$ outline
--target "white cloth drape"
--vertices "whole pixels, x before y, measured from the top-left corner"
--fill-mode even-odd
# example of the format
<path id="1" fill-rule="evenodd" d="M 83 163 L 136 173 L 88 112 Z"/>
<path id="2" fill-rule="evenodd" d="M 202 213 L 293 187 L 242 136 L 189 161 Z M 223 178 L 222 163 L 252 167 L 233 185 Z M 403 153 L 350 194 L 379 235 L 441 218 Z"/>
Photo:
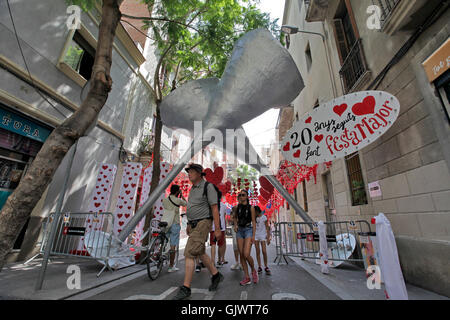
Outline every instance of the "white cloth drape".
<path id="1" fill-rule="evenodd" d="M 384 281 L 388 299 L 397 300 L 408 300 L 408 296 L 404 280 L 399 261 L 397 248 L 394 235 L 389 221 L 383 213 L 381 213 L 375 218 L 376 224 L 376 240 L 379 259 L 379 263 Z"/>
<path id="2" fill-rule="evenodd" d="M 319 239 L 320 252 L 321 264 L 321 272 L 325 274 L 329 274 L 328 263 L 328 247 L 326 233 L 326 227 L 323 221 L 319 221 L 318 223 Z"/>

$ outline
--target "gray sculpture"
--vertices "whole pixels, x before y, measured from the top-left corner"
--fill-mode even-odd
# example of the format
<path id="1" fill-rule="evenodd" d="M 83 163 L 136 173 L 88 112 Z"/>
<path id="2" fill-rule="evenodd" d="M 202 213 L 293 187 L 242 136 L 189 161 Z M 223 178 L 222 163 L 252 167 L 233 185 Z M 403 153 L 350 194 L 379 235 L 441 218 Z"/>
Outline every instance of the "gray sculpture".
<path id="1" fill-rule="evenodd" d="M 161 104 L 161 115 L 163 123 L 168 127 L 185 129 L 193 133 L 194 121 L 203 121 L 203 134 L 210 129 L 217 129 L 224 134 L 226 129 L 238 129 L 244 124 L 274 107 L 281 107 L 290 104 L 299 94 L 304 87 L 302 78 L 295 63 L 287 50 L 272 35 L 268 30 L 258 29 L 250 32 L 237 41 L 231 57 L 220 80 L 216 78 L 191 81 L 178 88 L 167 96 Z M 212 141 L 203 141 L 203 136 L 195 136 L 191 148 L 186 152 L 168 175 L 165 180 L 161 181 L 158 187 L 149 197 L 147 201 L 136 213 L 119 235 L 119 240 L 125 240 L 159 197 L 192 157 L 192 150 L 198 151 L 207 146 Z M 313 221 L 273 176 L 266 176 L 270 181 L 305 221 Z M 260 171 L 266 166 L 257 155 L 250 143 L 248 149 L 240 143 L 234 151 L 235 155 L 245 154 L 247 159 L 241 159 L 247 162 L 250 155 L 257 161 L 251 165 Z M 225 150 L 227 145 L 216 145 Z"/>

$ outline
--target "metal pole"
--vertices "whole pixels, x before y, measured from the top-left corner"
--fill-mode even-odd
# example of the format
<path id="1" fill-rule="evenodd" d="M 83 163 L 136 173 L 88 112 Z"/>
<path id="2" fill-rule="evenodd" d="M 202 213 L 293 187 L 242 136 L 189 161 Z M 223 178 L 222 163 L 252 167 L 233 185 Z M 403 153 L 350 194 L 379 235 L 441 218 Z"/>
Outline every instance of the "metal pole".
<path id="1" fill-rule="evenodd" d="M 161 195 L 167 188 L 170 184 L 183 169 L 192 157 L 191 156 L 191 150 L 196 150 L 193 145 L 196 143 L 201 143 L 201 151 L 212 142 L 210 141 L 204 141 L 196 139 L 181 158 L 178 162 L 168 174 L 166 178 L 159 183 L 156 189 L 152 192 L 147 200 L 140 209 L 136 212 L 132 218 L 119 234 L 118 239 L 124 242 L 130 233 L 131 234 L 137 225 L 146 214 L 150 210 L 154 203 L 158 200 Z"/>
<path id="2" fill-rule="evenodd" d="M 57 224 L 59 220 L 59 215 L 60 215 L 63 202 L 68 183 L 73 162 L 75 156 L 78 143 L 78 139 L 77 141 L 72 149 L 69 154 L 69 160 L 68 167 L 66 171 L 63 183 L 63 187 L 58 200 L 56 209 L 51 226 L 51 230 L 50 235 L 46 242 L 44 252 L 43 260 L 38 280 L 35 289 L 37 290 L 41 290 L 44 279 L 49 257 L 51 249 L 56 233 L 57 228 Z"/>

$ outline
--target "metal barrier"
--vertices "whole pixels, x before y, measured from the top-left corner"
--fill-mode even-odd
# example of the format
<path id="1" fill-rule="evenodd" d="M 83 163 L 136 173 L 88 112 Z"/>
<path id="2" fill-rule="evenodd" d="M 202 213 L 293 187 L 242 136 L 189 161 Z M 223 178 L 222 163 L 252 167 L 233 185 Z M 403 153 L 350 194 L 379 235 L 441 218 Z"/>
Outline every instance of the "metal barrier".
<path id="1" fill-rule="evenodd" d="M 62 213 L 56 217 L 56 221 L 54 222 L 55 214 L 52 212 L 44 225 L 42 244 L 41 242 L 40 254 L 43 254 L 47 245 L 52 223 L 57 224 L 57 230 L 55 238 L 50 249 L 50 255 L 59 256 L 75 257 L 96 260 L 105 265 L 97 275 L 97 278 L 107 267 L 111 272 L 115 267 L 116 259 L 120 259 L 126 257 L 132 262 L 136 253 L 130 250 L 130 246 L 123 243 L 117 237 L 113 235 L 112 230 L 114 226 L 114 218 L 113 213 Z"/>
<path id="2" fill-rule="evenodd" d="M 283 222 L 275 224 L 275 240 L 277 257 L 274 261 L 280 263 L 283 258 L 287 264 L 286 256 L 299 257 L 303 259 L 309 259 L 320 260 L 319 255 L 320 248 L 319 243 L 319 235 L 317 223 L 299 222 Z M 361 250 L 360 237 L 371 235 L 376 235 L 371 230 L 369 222 L 362 220 L 356 221 L 324 222 L 327 228 L 328 258 L 330 262 L 330 266 L 336 266 L 345 261 L 359 263 L 364 263 L 364 259 Z"/>

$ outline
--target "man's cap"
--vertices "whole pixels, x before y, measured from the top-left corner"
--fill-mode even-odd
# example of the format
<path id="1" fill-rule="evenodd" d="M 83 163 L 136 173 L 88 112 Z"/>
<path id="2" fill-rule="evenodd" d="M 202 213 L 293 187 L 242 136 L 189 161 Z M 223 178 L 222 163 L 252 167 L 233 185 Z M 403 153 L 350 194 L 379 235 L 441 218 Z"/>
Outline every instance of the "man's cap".
<path id="1" fill-rule="evenodd" d="M 207 174 L 203 172 L 203 167 L 199 164 L 195 164 L 193 163 L 191 164 L 186 168 L 185 167 L 185 171 L 189 172 L 189 170 L 193 169 L 199 172 L 203 176 L 204 176 Z"/>

